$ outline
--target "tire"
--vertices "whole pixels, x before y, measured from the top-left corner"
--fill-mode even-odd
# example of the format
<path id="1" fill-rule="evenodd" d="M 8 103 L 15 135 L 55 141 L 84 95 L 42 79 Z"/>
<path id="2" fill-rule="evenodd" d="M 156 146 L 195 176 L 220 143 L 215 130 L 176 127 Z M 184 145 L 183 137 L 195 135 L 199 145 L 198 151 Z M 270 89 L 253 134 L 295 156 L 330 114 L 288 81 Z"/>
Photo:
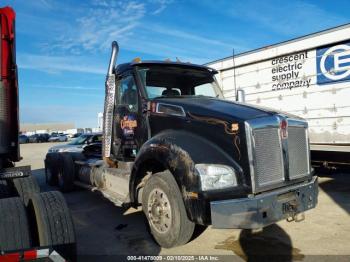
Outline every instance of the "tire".
<path id="1" fill-rule="evenodd" d="M 51 191 L 49 192 L 45 192 L 38 194 L 33 194 L 29 202 L 28 211 L 33 221 L 36 221 L 36 229 L 33 234 L 33 239 L 38 246 L 50 246 L 65 258 L 75 261 L 76 253 L 76 240 L 74 226 L 71 214 L 62 193 L 55 191 Z"/>
<path id="2" fill-rule="evenodd" d="M 75 165 L 72 156 L 68 153 L 61 153 L 60 155 L 60 159 L 59 164 L 60 162 L 60 166 L 58 169 L 58 185 L 60 189 L 60 191 L 64 192 L 68 192 L 73 191 L 74 187 L 75 169 Z"/>
<path id="3" fill-rule="evenodd" d="M 51 186 L 57 186 L 58 184 L 58 173 L 59 159 L 60 161 L 59 154 L 57 153 L 50 153 L 46 155 L 45 164 L 45 171 L 46 183 Z"/>
<path id="4" fill-rule="evenodd" d="M 23 201 L 26 207 L 28 204 L 29 199 L 31 195 L 31 194 L 40 192 L 40 188 L 34 176 L 31 175 L 27 177 L 13 179 L 13 183 L 15 190 L 18 195 Z"/>
<path id="5" fill-rule="evenodd" d="M 10 188 L 9 187 L 6 181 L 4 180 L 0 180 L 0 199 L 9 197 L 11 194 Z"/>
<path id="6" fill-rule="evenodd" d="M 195 224 L 189 220 L 186 211 L 180 190 L 175 180 L 170 171 L 166 170 L 166 171 L 152 175 L 145 185 L 142 196 L 142 202 L 143 210 L 148 221 L 151 233 L 159 245 L 165 248 L 169 248 L 186 244 L 190 240 L 195 228 Z M 160 202 L 163 211 L 169 214 L 161 216 L 161 223 L 157 224 L 157 214 L 156 216 L 157 211 L 156 206 Z M 154 197 L 159 200 L 156 203 L 151 200 Z"/>
<path id="7" fill-rule="evenodd" d="M 19 197 L 14 197 L 0 200 L 0 250 L 7 251 L 23 249 L 27 249 L 31 247 L 31 240 L 28 221 L 25 208 L 22 201 Z"/>

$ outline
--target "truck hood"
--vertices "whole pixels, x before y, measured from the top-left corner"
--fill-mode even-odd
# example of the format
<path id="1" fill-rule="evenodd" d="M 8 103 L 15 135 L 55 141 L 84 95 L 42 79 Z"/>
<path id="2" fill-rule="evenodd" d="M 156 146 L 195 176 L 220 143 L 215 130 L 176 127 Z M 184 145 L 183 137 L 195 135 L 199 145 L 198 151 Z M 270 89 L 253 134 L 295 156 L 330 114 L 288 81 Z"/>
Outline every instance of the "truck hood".
<path id="1" fill-rule="evenodd" d="M 200 115 L 210 117 L 226 119 L 234 119 L 237 121 L 243 121 L 263 117 L 271 116 L 275 114 L 281 114 L 287 116 L 292 116 L 277 111 L 272 109 L 252 106 L 244 103 L 235 102 L 216 98 L 198 96 L 196 97 L 166 98 L 158 98 L 154 100 L 155 102 L 175 105 L 183 107 L 186 113 L 189 112 L 192 114 Z M 297 118 L 294 115 L 293 118 Z"/>

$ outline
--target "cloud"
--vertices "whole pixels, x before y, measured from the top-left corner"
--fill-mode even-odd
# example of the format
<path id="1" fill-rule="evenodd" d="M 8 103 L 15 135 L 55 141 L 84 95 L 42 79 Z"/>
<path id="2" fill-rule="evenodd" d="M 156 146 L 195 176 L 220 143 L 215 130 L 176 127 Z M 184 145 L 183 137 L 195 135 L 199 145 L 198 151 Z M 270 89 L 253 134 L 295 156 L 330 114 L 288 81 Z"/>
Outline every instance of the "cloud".
<path id="1" fill-rule="evenodd" d="M 231 44 L 207 37 L 197 35 L 193 33 L 187 32 L 173 28 L 166 27 L 154 24 L 147 25 L 148 28 L 149 26 L 149 30 L 158 33 L 165 35 L 172 36 L 178 38 L 184 39 L 190 41 L 194 41 L 202 44 L 232 49 L 232 44 Z M 237 45 L 235 45 L 236 47 L 240 49 L 244 49 L 246 47 L 241 46 L 237 47 Z"/>
<path id="2" fill-rule="evenodd" d="M 36 70 L 48 73 L 55 74 L 59 73 L 63 71 L 74 72 L 90 73 L 95 74 L 106 74 L 107 70 L 107 66 L 102 64 L 98 65 L 95 60 L 93 65 L 87 56 L 58 56 L 40 55 L 36 55 L 25 53 L 18 53 L 18 65 L 20 69 L 29 69 Z"/>
<path id="3" fill-rule="evenodd" d="M 27 57 L 22 59 L 22 68 L 36 69 L 53 74 L 65 71 L 102 73 L 105 65 L 97 66 L 77 66 L 72 59 L 64 59 L 68 54 L 77 57 L 104 54 L 108 54 L 111 42 L 117 39 L 122 49 L 141 54 L 147 54 L 153 57 L 172 58 L 178 57 L 182 60 L 200 63 L 204 63 L 226 54 L 231 54 L 233 45 L 239 51 L 250 49 L 236 41 L 230 40 L 223 42 L 207 35 L 185 29 L 180 29 L 175 25 L 169 26 L 165 24 L 160 24 L 156 17 L 174 2 L 170 0 L 148 0 L 144 1 L 136 0 L 121 1 L 91 0 L 86 4 L 79 5 L 79 9 L 72 15 L 71 10 L 56 1 L 50 0 L 50 5 L 54 7 L 56 13 L 60 13 L 63 17 L 72 16 L 67 19 L 58 20 L 53 16 L 47 19 L 47 14 L 43 17 L 27 16 L 31 24 L 32 30 L 27 30 L 26 23 L 22 23 L 21 32 L 28 34 L 34 34 L 42 40 L 37 51 L 45 54 L 44 60 L 37 63 L 31 63 Z M 41 36 L 40 30 L 33 30 L 42 26 L 48 33 L 47 39 Z M 30 60 L 37 60 L 41 57 L 31 57 Z M 58 64 L 54 65 L 50 62 L 57 60 Z M 47 66 L 43 63 L 47 61 Z"/>
<path id="4" fill-rule="evenodd" d="M 42 6 L 44 8 L 48 9 L 52 9 L 53 5 L 52 6 L 52 1 L 50 0 L 41 0 L 37 1 L 34 1 L 39 3 L 38 6 Z"/>
<path id="5" fill-rule="evenodd" d="M 112 41 L 116 39 L 122 41 L 130 37 L 133 33 L 133 29 L 139 25 L 141 19 L 146 15 L 146 5 L 144 2 L 130 1 L 92 1 L 91 6 L 85 9 L 83 13 L 75 18 L 70 27 L 66 27 L 64 33 L 51 44 L 46 47 L 52 51 L 60 51 L 69 52 L 75 54 L 79 54 L 86 51 L 93 53 L 107 49 Z"/>
<path id="6" fill-rule="evenodd" d="M 281 34 L 289 36 L 292 36 L 304 34 L 324 29 L 347 22 L 346 18 L 334 14 L 314 4 L 298 1 L 286 1 L 281 5 L 279 1 L 265 1 L 261 2 L 246 0 L 248 1 L 235 3 L 235 4 L 228 8 L 222 8 L 223 12 L 237 19 L 242 20 L 254 21 L 259 25 Z"/>
<path id="7" fill-rule="evenodd" d="M 178 57 L 184 60 L 199 63 L 203 63 L 222 55 L 223 52 L 230 54 L 233 46 L 241 50 L 246 50 L 247 48 L 236 43 L 228 44 L 207 36 L 202 36 L 193 32 L 179 29 L 173 26 L 171 27 L 154 22 L 151 22 L 150 16 L 159 14 L 165 10 L 173 1 L 172 0 L 122 1 L 108 1 L 92 0 L 89 7 L 85 6 L 80 6 L 80 12 L 76 13 L 74 18 L 69 23 L 66 19 L 61 27 L 57 28 L 59 37 L 56 37 L 55 40 L 41 45 L 44 51 L 50 54 L 61 55 L 71 54 L 75 56 L 82 56 L 80 55 L 107 53 L 110 49 L 110 45 L 112 41 L 117 39 L 122 49 L 143 54 L 160 57 L 169 57 L 173 58 Z M 78 71 L 78 69 L 70 64 L 57 69 Z M 57 67 L 48 66 L 44 71 L 54 73 Z M 78 68 L 82 71 L 86 71 L 86 68 Z M 56 24 L 52 20 L 49 24 Z"/>
<path id="8" fill-rule="evenodd" d="M 158 4 L 159 6 L 159 7 L 155 9 L 152 13 L 154 15 L 160 14 L 162 12 L 167 8 L 167 6 L 173 2 L 172 0 L 149 0 L 150 3 Z"/>

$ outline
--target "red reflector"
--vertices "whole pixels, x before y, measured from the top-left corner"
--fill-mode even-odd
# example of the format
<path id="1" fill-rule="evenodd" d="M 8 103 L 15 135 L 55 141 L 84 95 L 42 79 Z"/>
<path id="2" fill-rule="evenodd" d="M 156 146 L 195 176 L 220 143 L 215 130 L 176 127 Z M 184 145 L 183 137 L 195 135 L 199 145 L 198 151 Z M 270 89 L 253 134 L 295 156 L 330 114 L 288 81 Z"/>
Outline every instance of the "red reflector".
<path id="1" fill-rule="evenodd" d="M 12 254 L 0 255 L 0 262 L 16 262 L 20 261 L 20 253 L 10 253 Z"/>
<path id="2" fill-rule="evenodd" d="M 37 258 L 37 251 L 35 250 L 31 250 L 29 251 L 25 251 L 24 254 L 24 259 L 25 261 L 29 260 L 33 260 Z"/>

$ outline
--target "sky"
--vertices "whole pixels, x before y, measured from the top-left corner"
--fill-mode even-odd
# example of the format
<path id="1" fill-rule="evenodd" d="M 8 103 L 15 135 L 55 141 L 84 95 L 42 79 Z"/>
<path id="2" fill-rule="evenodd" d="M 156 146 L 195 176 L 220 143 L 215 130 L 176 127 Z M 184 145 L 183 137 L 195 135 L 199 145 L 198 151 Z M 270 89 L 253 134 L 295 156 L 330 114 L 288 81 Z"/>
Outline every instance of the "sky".
<path id="1" fill-rule="evenodd" d="M 97 127 L 97 114 L 103 110 L 104 92 L 104 84 L 109 60 L 111 41 L 117 40 L 120 47 L 117 63 L 129 62 L 136 57 L 146 60 L 159 60 L 170 59 L 202 64 L 232 55 L 233 47 L 236 53 L 247 51 L 333 27 L 350 22 L 350 16 L 348 12 L 350 5 L 349 1 L 304 1 L 214 0 L 86 0 L 82 1 L 64 0 L 0 0 L 0 6 L 10 5 L 16 10 L 17 62 L 19 70 L 20 104 L 20 123 L 72 122 L 78 127 Z"/>

